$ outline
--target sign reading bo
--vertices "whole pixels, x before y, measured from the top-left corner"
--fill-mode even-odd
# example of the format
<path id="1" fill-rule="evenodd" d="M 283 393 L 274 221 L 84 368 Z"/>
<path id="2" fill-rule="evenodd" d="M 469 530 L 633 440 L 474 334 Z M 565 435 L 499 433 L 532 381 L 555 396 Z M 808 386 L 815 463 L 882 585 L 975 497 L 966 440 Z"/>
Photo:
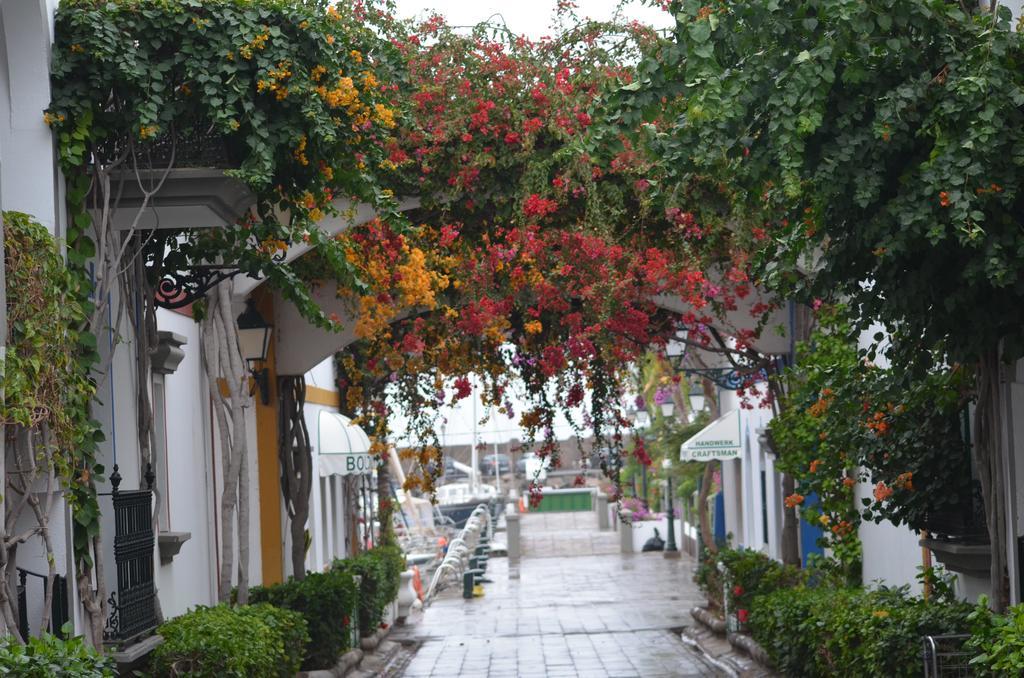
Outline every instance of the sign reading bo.
<path id="1" fill-rule="evenodd" d="M 321 476 L 338 475 L 364 475 L 373 473 L 376 462 L 369 453 L 370 443 L 368 436 L 348 419 L 337 413 L 326 411 L 320 411 L 318 418 L 318 467 Z"/>
<path id="2" fill-rule="evenodd" d="M 340 456 L 343 458 L 343 468 L 340 475 L 358 474 L 368 474 L 372 472 L 373 468 L 373 461 L 371 455 L 364 453 L 347 453 Z"/>

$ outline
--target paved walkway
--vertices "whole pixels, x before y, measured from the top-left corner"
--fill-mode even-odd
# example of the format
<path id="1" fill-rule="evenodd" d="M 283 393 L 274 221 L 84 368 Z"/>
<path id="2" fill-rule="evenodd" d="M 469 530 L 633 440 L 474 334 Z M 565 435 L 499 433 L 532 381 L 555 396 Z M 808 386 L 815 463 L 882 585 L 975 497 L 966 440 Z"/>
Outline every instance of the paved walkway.
<path id="1" fill-rule="evenodd" d="M 571 557 L 584 555 L 619 554 L 619 533 L 610 530 L 604 531 L 598 530 L 597 515 L 591 511 L 584 512 L 523 514 L 521 522 L 522 528 L 522 553 L 525 558 L 538 557 Z"/>
<path id="2" fill-rule="evenodd" d="M 660 553 L 622 555 L 608 546 L 619 542 L 616 532 L 585 534 L 596 531 L 586 517 L 594 514 L 527 514 L 522 521 L 524 552 L 517 579 L 510 578 L 506 558 L 492 558 L 486 575 L 495 582 L 485 585 L 485 597 L 465 601 L 454 588 L 443 593 L 423 614 L 392 634 L 391 639 L 417 648 L 400 674 L 408 677 L 453 676 L 503 678 L 632 676 L 645 678 L 716 675 L 715 671 L 681 641 L 678 630 L 693 623 L 688 610 L 701 599 L 692 579 L 693 562 L 687 558 L 666 561 Z"/>

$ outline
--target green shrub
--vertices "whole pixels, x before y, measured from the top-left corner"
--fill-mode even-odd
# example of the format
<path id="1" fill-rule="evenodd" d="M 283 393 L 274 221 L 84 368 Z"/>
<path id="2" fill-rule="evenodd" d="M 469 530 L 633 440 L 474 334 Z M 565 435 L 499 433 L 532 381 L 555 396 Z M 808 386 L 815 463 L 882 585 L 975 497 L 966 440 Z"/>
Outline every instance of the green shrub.
<path id="1" fill-rule="evenodd" d="M 729 587 L 728 594 L 729 609 L 733 611 L 749 610 L 754 598 L 782 588 L 792 588 L 805 582 L 806 573 L 795 567 L 784 565 L 760 552 L 748 549 L 721 548 L 714 555 L 707 550 L 695 574 L 694 580 L 704 592 L 712 606 L 721 609 L 723 604 L 723 576 L 718 566 L 724 566 Z M 745 612 L 741 616 L 741 623 L 745 616 Z"/>
<path id="2" fill-rule="evenodd" d="M 286 582 L 266 587 L 256 587 L 250 590 L 250 601 L 254 603 L 268 603 L 274 606 L 298 612 L 305 618 L 310 639 L 306 646 L 306 654 L 301 668 L 305 670 L 326 669 L 335 665 L 339 657 L 350 648 L 351 621 L 350 616 L 355 611 L 358 592 L 351 573 L 341 570 L 330 570 L 323 573 L 309 572 L 302 581 L 291 578 Z"/>
<path id="3" fill-rule="evenodd" d="M 42 637 L 28 639 L 24 646 L 9 636 L 0 637 L 0 674 L 25 678 L 112 678 L 115 674 L 113 661 L 85 644 L 81 636 L 64 640 L 45 633 Z"/>
<path id="4" fill-rule="evenodd" d="M 801 588 L 779 591 L 754 598 L 749 623 L 753 636 L 767 652 L 776 668 L 785 675 L 816 676 L 917 676 L 922 672 L 921 643 L 923 636 L 966 632 L 971 606 L 956 602 L 931 602 L 909 595 L 906 588 L 872 590 L 820 587 L 815 589 Z"/>
<path id="5" fill-rule="evenodd" d="M 237 608 L 238 612 L 244 616 L 250 616 L 264 623 L 281 637 L 284 660 L 281 665 L 279 675 L 283 678 L 291 678 L 300 668 L 310 639 L 307 623 L 301 613 L 294 611 L 276 607 L 265 602 Z"/>
<path id="6" fill-rule="evenodd" d="M 371 635 L 379 626 L 383 619 L 385 608 L 397 597 L 400 581 L 400 574 L 406 567 L 404 555 L 398 546 L 389 545 L 377 547 L 352 558 L 334 561 L 333 569 L 361 576 L 361 584 L 359 594 L 359 627 L 361 635 L 365 637 Z"/>
<path id="7" fill-rule="evenodd" d="M 227 676 L 273 678 L 293 675 L 302 658 L 301 650 L 295 644 L 306 640 L 305 622 L 299 614 L 273 608 L 268 605 L 234 607 L 219 605 L 214 607 L 199 607 L 162 625 L 158 630 L 165 640 L 153 653 L 153 668 L 157 675 L 187 675 L 201 678 Z"/>
<path id="8" fill-rule="evenodd" d="M 995 615 L 987 608 L 987 601 L 983 596 L 975 610 L 971 615 L 972 627 L 972 634 L 966 646 L 975 654 L 970 663 L 979 675 L 1005 676 L 1014 675 L 1024 675 L 1024 604 L 1010 607 L 1005 615 Z"/>

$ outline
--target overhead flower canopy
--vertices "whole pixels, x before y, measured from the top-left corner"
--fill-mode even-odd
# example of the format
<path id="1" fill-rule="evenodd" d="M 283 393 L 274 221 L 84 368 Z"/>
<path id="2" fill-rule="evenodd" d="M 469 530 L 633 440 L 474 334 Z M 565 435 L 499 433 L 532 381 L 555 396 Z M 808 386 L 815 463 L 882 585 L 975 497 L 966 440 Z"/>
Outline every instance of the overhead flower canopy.
<path id="1" fill-rule="evenodd" d="M 638 53 L 653 44 L 653 34 L 639 25 L 583 24 L 553 40 L 532 42 L 491 24 L 461 34 L 435 16 L 422 24 L 392 23 L 382 16 L 383 31 L 405 59 L 391 106 L 402 111 L 382 164 L 400 194 L 419 195 L 422 206 L 409 215 L 416 227 L 400 232 L 381 219 L 340 236 L 365 290 L 339 284 L 338 295 L 351 301 L 361 341 L 338 359 L 346 409 L 370 425 L 377 453 L 385 454 L 389 414 L 398 408 L 411 423 L 420 445 L 409 452 L 427 472 L 407 478 L 406 487 L 430 491 L 442 468 L 436 407 L 470 396 L 469 374 L 481 376 L 486 402 L 519 422 L 540 453 L 559 464 L 553 424 L 557 412 L 563 412 L 579 433 L 591 430 L 608 453 L 601 466 L 615 479 L 627 423 L 619 407 L 631 364 L 649 348 L 661 346 L 683 328 L 693 341 L 707 340 L 707 327 L 752 290 L 741 258 L 715 250 L 716 239 L 702 230 L 694 214 L 675 209 L 654 212 L 646 196 L 657 175 L 623 137 L 615 142 L 618 151 L 604 158 L 590 153 L 593 103 L 603 91 L 630 82 Z M 322 285 L 328 277 L 314 256 L 304 263 L 303 276 Z M 682 314 L 660 308 L 658 297 L 674 298 L 686 311 Z M 525 412 L 512 412 L 512 387 L 531 405 Z M 703 270 L 713 261 L 724 272 L 712 282 Z"/>

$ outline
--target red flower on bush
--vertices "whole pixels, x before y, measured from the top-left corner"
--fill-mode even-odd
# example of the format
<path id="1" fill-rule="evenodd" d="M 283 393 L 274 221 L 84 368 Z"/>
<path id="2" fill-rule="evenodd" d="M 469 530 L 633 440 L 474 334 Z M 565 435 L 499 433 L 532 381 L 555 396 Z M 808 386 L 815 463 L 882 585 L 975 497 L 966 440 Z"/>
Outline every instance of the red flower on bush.
<path id="1" fill-rule="evenodd" d="M 558 204 L 553 199 L 543 198 L 538 194 L 531 194 L 524 203 L 523 210 L 525 215 L 529 217 L 534 216 L 542 218 L 558 210 Z"/>
<path id="2" fill-rule="evenodd" d="M 739 609 L 737 612 L 737 618 L 740 623 L 747 623 L 749 616 L 748 610 L 744 609 Z"/>
<path id="3" fill-rule="evenodd" d="M 472 391 L 472 387 L 468 378 L 463 376 L 456 379 L 454 385 L 456 390 L 455 395 L 455 399 L 458 400 L 464 399 L 470 395 Z"/>

